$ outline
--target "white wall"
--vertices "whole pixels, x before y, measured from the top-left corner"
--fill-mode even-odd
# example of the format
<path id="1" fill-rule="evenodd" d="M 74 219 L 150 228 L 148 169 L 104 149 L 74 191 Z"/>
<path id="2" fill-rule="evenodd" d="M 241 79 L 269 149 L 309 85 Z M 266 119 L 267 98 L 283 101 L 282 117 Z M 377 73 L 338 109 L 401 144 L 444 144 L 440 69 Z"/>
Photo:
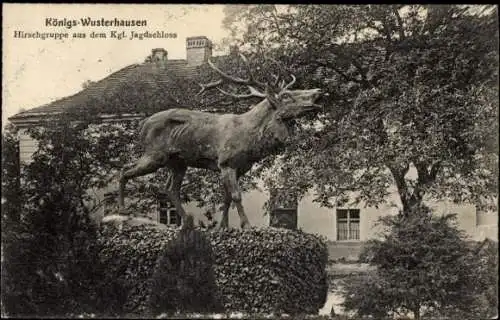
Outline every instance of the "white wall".
<path id="1" fill-rule="evenodd" d="M 476 229 L 475 236 L 474 240 L 480 241 L 486 238 L 490 238 L 490 239 L 498 241 L 498 212 L 494 212 L 488 211 L 490 212 L 478 212 L 476 220 Z"/>
<path id="2" fill-rule="evenodd" d="M 471 205 L 456 204 L 449 201 L 443 201 L 437 202 L 427 201 L 428 205 L 435 210 L 436 214 L 458 213 L 458 226 L 467 232 L 469 236 L 475 240 L 481 240 L 487 237 L 498 240 L 498 212 L 488 213 L 476 213 L 476 208 Z M 306 232 L 319 234 L 332 241 L 336 241 L 336 208 L 328 208 L 322 207 L 317 203 L 313 202 L 313 197 L 310 193 L 299 202 L 298 211 L 298 227 Z M 360 241 L 365 241 L 376 236 L 380 229 L 376 224 L 377 219 L 384 215 L 397 213 L 401 205 L 398 195 L 392 187 L 392 192 L 386 203 L 377 208 L 371 207 L 364 207 L 364 203 L 355 207 L 349 206 L 344 208 L 360 208 Z M 243 204 L 250 222 L 254 226 L 269 226 L 269 216 L 264 213 L 263 206 L 269 194 L 254 190 L 243 195 Z M 37 148 L 37 142 L 28 135 L 25 129 L 20 129 L 19 133 L 20 147 L 20 160 L 26 162 L 31 161 L 31 157 Z M 200 220 L 206 220 L 203 215 L 204 209 L 197 207 L 195 203 L 190 203 L 185 206 L 186 211 L 191 213 Z M 236 210 L 233 206 L 229 214 L 229 225 L 235 227 L 239 227 L 239 217 Z M 104 193 L 117 189 L 117 184 L 113 183 L 105 189 L 91 191 L 95 196 L 102 200 Z M 152 219 L 158 219 L 156 208 L 152 208 Z M 220 211 L 215 213 L 216 220 L 220 221 L 221 217 Z M 96 217 L 100 216 L 103 212 L 97 212 Z"/>
<path id="3" fill-rule="evenodd" d="M 31 157 L 38 147 L 38 142 L 34 139 L 29 136 L 26 129 L 20 129 L 18 134 L 19 138 L 19 139 L 20 161 L 28 163 L 32 161 Z"/>

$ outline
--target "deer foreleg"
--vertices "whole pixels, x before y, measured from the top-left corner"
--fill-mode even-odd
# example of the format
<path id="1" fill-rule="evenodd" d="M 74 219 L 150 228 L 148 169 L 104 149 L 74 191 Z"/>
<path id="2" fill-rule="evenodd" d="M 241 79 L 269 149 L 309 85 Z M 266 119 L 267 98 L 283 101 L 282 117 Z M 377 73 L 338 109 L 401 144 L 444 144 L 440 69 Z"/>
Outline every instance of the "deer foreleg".
<path id="1" fill-rule="evenodd" d="M 127 181 L 133 178 L 146 175 L 146 174 L 153 173 L 161 167 L 161 162 L 153 157 L 148 155 L 144 155 L 135 163 L 134 167 L 128 170 L 122 169 L 119 181 L 119 199 L 118 203 L 119 207 L 119 211 L 123 211 L 124 205 L 124 196 L 125 188 Z"/>
<path id="2" fill-rule="evenodd" d="M 183 179 L 185 175 L 187 168 L 180 165 L 173 168 L 171 168 L 171 172 L 169 178 L 167 188 L 167 193 L 171 201 L 180 217 L 182 222 L 184 223 L 186 214 L 181 202 L 180 191 L 182 184 Z"/>
<path id="3" fill-rule="evenodd" d="M 229 168 L 221 168 L 222 175 L 222 179 L 225 187 L 231 196 L 231 200 L 235 203 L 240 219 L 240 224 L 241 228 L 245 228 L 251 226 L 243 208 L 242 201 L 241 192 L 238 184 L 237 173 L 235 169 Z"/>

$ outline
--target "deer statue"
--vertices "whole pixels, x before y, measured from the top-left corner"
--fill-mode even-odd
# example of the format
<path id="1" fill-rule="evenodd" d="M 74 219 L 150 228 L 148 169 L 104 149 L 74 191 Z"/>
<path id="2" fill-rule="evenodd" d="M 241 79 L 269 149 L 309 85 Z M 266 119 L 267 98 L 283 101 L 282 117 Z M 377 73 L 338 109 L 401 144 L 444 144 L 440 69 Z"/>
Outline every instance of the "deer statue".
<path id="1" fill-rule="evenodd" d="M 242 205 L 242 197 L 238 182 L 239 178 L 251 169 L 252 165 L 281 148 L 290 136 L 296 119 L 310 113 L 318 113 L 322 108 L 315 103 L 321 95 L 320 89 L 298 90 L 289 90 L 296 80 L 295 76 L 291 75 L 292 81 L 285 85 L 284 79 L 278 86 L 279 76 L 272 75 L 275 80 L 272 84 L 256 81 L 245 56 L 240 54 L 248 70 L 248 79 L 227 75 L 208 60 L 210 67 L 220 76 L 219 80 L 206 84 L 200 84 L 201 88 L 199 95 L 211 88 L 216 88 L 224 94 L 237 98 L 258 97 L 264 99 L 244 114 L 219 114 L 176 108 L 159 112 L 143 120 L 140 125 L 140 142 L 144 147 L 144 153 L 129 170 L 122 169 L 119 182 L 119 209 L 123 211 L 125 185 L 129 179 L 152 173 L 163 167 L 170 169 L 167 184 L 167 195 L 184 222 L 186 214 L 181 204 L 180 189 L 187 167 L 203 168 L 220 172 L 224 194 L 223 212 L 220 228 L 228 228 L 228 213 L 231 203 L 235 203 L 240 220 L 241 229 L 251 226 Z M 219 87 L 224 81 L 245 86 L 250 90 L 248 94 L 237 94 L 226 92 Z"/>

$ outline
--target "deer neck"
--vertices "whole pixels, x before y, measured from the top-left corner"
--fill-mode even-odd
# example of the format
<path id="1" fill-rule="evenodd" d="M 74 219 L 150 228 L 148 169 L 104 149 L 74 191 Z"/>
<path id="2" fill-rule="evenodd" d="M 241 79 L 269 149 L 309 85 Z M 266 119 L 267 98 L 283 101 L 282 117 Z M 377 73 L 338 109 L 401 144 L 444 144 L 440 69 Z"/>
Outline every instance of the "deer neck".
<path id="1" fill-rule="evenodd" d="M 275 110 L 271 106 L 267 99 L 265 99 L 259 103 L 255 105 L 248 111 L 242 115 L 245 121 L 253 127 L 256 128 L 260 128 L 268 122 L 269 122 L 274 114 Z"/>
<path id="2" fill-rule="evenodd" d="M 254 137 L 253 142 L 250 147 L 252 149 L 251 152 L 255 157 L 256 160 L 264 157 L 279 150 L 279 148 L 283 146 L 283 136 L 287 131 L 286 127 L 275 120 L 276 109 L 273 108 L 266 98 L 256 105 L 250 110 L 242 115 L 245 122 L 249 125 L 249 129 Z"/>

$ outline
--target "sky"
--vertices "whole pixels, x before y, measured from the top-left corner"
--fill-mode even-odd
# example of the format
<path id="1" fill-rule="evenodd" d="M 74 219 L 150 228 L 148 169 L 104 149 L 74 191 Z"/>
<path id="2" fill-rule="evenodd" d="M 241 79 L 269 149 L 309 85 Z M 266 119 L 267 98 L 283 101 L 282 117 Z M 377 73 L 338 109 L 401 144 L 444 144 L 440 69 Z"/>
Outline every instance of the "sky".
<path id="1" fill-rule="evenodd" d="M 7 118 L 17 113 L 22 109 L 30 109 L 76 93 L 82 89 L 82 85 L 86 80 L 97 81 L 122 68 L 135 63 L 142 63 L 153 48 L 166 48 L 169 59 L 186 59 L 185 37 L 205 35 L 216 44 L 229 34 L 222 28 L 223 10 L 224 5 L 174 5 L 76 4 L 3 4 L 2 60 L 3 64 L 2 107 L 2 127 L 7 123 Z M 71 28 L 46 26 L 46 18 L 77 20 L 88 17 L 95 19 L 130 19 L 147 20 L 147 27 L 92 27 L 76 26 Z M 177 34 L 177 38 L 133 40 L 125 39 L 92 39 L 88 36 L 92 30 L 108 33 L 113 30 L 125 31 L 127 35 L 133 30 L 138 32 L 151 31 L 163 31 Z M 14 37 L 15 31 L 34 32 L 68 33 L 70 38 L 61 40 L 47 39 L 26 39 Z M 87 39 L 71 39 L 74 32 L 87 33 Z M 214 52 L 215 55 L 223 53 Z"/>

